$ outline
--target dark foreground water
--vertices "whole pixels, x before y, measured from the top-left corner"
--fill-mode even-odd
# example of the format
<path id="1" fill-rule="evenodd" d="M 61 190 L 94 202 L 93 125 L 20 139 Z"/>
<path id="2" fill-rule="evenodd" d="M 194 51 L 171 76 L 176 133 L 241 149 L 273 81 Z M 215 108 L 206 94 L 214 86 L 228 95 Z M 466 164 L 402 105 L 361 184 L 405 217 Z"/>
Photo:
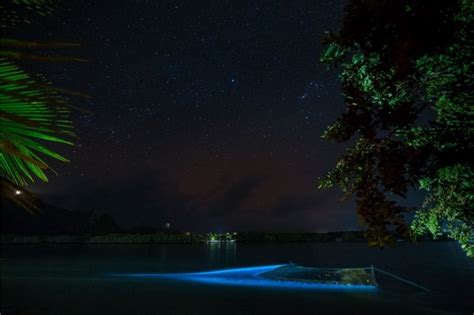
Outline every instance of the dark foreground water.
<path id="1" fill-rule="evenodd" d="M 120 245 L 16 247 L 3 247 L 1 255 L 1 314 L 214 314 L 474 314 L 474 260 L 467 259 L 455 242 L 412 244 L 399 242 L 395 248 L 382 250 L 370 248 L 364 243 L 235 244 L 231 245 Z M 369 291 L 339 290 L 305 290 L 290 288 L 240 286 L 188 282 L 169 279 L 138 277 L 123 277 L 119 275 L 134 273 L 165 273 L 186 272 L 287 263 L 291 261 L 302 265 L 322 267 L 363 267 L 371 265 L 398 275 L 429 288 L 432 292 L 425 292 L 380 276 L 380 289 Z"/>

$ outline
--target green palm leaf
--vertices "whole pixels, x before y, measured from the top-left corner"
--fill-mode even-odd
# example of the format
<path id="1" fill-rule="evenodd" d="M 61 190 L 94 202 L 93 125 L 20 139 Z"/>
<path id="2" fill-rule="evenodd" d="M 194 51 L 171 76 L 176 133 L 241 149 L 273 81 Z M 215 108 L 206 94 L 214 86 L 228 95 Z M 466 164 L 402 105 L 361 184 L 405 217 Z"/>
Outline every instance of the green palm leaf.
<path id="1" fill-rule="evenodd" d="M 9 199 L 29 211 L 36 209 L 36 200 L 35 195 L 21 188 L 38 179 L 48 181 L 47 170 L 52 170 L 47 161 L 53 159 L 68 163 L 68 159 L 51 149 L 51 144 L 58 143 L 72 145 L 73 127 L 70 118 L 70 109 L 75 107 L 67 104 L 62 96 L 66 94 L 77 96 L 88 97 L 87 95 L 54 87 L 49 84 L 35 80 L 17 66 L 14 60 L 61 61 L 67 61 L 86 62 L 82 58 L 55 56 L 48 54 L 38 54 L 38 49 L 65 48 L 78 47 L 76 43 L 29 41 L 7 38 L 0 38 L 0 193 L 0 197 Z M 30 18 L 35 19 L 35 15 L 46 16 L 51 14 L 61 0 L 8 0 L 0 2 L 0 28 L 4 31 L 21 23 L 31 23 Z"/>
<path id="2" fill-rule="evenodd" d="M 70 161 L 58 153 L 48 148 L 48 144 L 55 143 L 72 144 L 73 128 L 70 118 L 70 110 L 58 91 L 53 88 L 37 82 L 17 66 L 8 60 L 0 59 L 0 176 L 8 179 L 17 185 L 24 186 L 38 178 L 44 181 L 48 181 L 46 170 L 51 168 L 44 159 L 47 157 L 66 162 Z"/>

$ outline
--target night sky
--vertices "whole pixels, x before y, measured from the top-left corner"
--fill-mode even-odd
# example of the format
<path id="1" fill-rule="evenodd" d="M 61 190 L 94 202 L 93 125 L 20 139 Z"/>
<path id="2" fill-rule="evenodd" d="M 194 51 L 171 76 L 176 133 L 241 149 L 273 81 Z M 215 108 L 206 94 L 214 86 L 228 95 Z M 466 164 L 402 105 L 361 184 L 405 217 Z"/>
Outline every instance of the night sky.
<path id="1" fill-rule="evenodd" d="M 18 27 L 16 38 L 76 42 L 83 46 L 54 53 L 87 58 L 88 64 L 68 62 L 55 63 L 37 62 L 25 65 L 27 70 L 42 74 L 57 86 L 89 94 L 91 99 L 73 98 L 72 103 L 93 113 L 74 112 L 77 137 L 76 146 L 58 149 L 72 159 L 70 164 L 52 163 L 59 175 L 50 174 L 50 183 L 37 183 L 29 188 L 55 204 L 78 210 L 96 209 L 113 215 L 121 226 L 148 225 L 160 227 L 169 221 L 175 229 L 197 231 L 240 231 L 247 230 L 317 232 L 358 228 L 352 202 L 341 202 L 339 191 L 320 191 L 316 189 L 317 178 L 325 174 L 335 163 L 344 146 L 323 141 L 320 136 L 325 127 L 339 116 L 344 107 L 336 71 L 328 71 L 318 60 L 324 47 L 321 42 L 326 31 L 338 29 L 345 1 L 285 1 L 277 2 L 217 1 L 213 2 L 131 1 L 65 1 L 52 16 L 40 19 L 40 25 Z"/>

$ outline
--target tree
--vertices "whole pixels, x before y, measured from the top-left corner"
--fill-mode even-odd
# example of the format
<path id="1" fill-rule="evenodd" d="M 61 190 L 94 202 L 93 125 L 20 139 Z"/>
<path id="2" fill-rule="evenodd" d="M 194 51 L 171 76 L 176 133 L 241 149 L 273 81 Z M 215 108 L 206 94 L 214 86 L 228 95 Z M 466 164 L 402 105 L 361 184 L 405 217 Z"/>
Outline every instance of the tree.
<path id="1" fill-rule="evenodd" d="M 474 112 L 474 2 L 470 0 L 449 1 L 353 0 L 348 3 L 341 29 L 335 33 L 329 33 L 326 40 L 327 46 L 320 61 L 339 70 L 343 93 L 347 109 L 337 121 L 326 129 L 323 138 L 339 142 L 349 142 L 350 146 L 339 159 L 334 169 L 319 181 L 319 188 L 340 187 L 347 196 L 355 196 L 357 212 L 361 222 L 367 229 L 365 234 L 371 245 L 384 246 L 394 241 L 392 230 L 405 237 L 415 237 L 430 232 L 435 238 L 445 231 L 452 238 L 459 241 L 469 257 L 474 255 L 474 168 L 473 164 Z M 397 203 L 392 196 L 405 197 L 410 188 L 425 190 L 427 194 L 425 201 L 418 209 L 408 208 Z M 415 210 L 415 217 L 410 226 L 407 222 L 406 214 Z"/>
<path id="2" fill-rule="evenodd" d="M 70 110 L 72 106 L 68 104 L 66 94 L 79 94 L 55 87 L 48 82 L 31 76 L 21 69 L 17 63 L 18 60 L 60 61 L 66 60 L 83 61 L 83 59 L 48 55 L 37 53 L 42 48 L 55 48 L 76 47 L 76 44 L 29 41 L 1 38 L 0 61 L 0 183 L 1 187 L 0 192 L 2 196 L 19 203 L 27 209 L 31 209 L 34 204 L 34 196 L 20 188 L 32 182 L 37 178 L 45 182 L 48 180 L 45 171 L 51 168 L 46 159 L 51 158 L 64 162 L 68 162 L 67 158 L 50 148 L 51 144 L 55 143 L 71 145 L 74 136 L 72 123 L 70 117 Z M 29 12 L 44 15 L 50 14 L 53 10 L 57 1 L 43 0 L 19 0 L 2 3 L 2 29 L 4 35 L 7 29 L 23 22 L 30 23 L 27 18 Z"/>

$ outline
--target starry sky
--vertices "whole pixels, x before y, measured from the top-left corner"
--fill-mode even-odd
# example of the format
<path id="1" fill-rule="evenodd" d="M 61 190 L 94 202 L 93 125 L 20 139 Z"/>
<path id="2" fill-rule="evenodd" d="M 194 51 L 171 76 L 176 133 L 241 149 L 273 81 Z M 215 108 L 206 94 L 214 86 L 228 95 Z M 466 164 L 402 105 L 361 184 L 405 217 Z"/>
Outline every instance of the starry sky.
<path id="1" fill-rule="evenodd" d="M 324 175 L 335 163 L 344 146 L 323 141 L 320 136 L 325 127 L 337 118 L 344 109 L 337 73 L 320 64 L 319 58 L 324 46 L 321 42 L 325 32 L 339 28 L 345 1 L 157 1 L 116 1 L 65 1 L 52 16 L 40 20 L 40 24 L 18 26 L 16 37 L 24 39 L 50 40 L 80 43 L 81 47 L 53 52 L 89 59 L 88 63 L 61 62 L 25 64 L 26 69 L 43 75 L 57 86 L 89 94 L 91 99 L 73 98 L 70 102 L 92 113 L 73 112 L 77 135 L 76 146 L 56 148 L 72 159 L 70 164 L 51 163 L 60 175 L 51 174 L 49 184 L 36 183 L 30 188 L 51 202 L 72 209 L 94 209 L 112 214 L 123 227 L 139 225 L 163 226 L 167 221 L 176 229 L 196 231 L 301 231 L 318 232 L 358 228 L 352 201 L 343 202 L 339 191 L 320 191 L 316 189 L 317 178 Z"/>

